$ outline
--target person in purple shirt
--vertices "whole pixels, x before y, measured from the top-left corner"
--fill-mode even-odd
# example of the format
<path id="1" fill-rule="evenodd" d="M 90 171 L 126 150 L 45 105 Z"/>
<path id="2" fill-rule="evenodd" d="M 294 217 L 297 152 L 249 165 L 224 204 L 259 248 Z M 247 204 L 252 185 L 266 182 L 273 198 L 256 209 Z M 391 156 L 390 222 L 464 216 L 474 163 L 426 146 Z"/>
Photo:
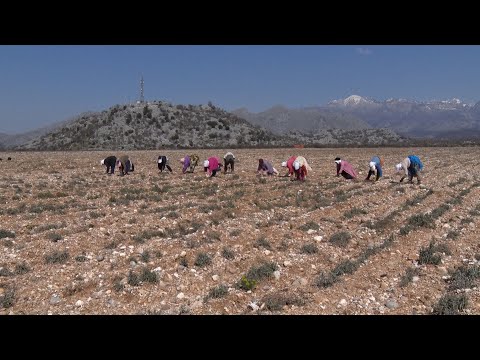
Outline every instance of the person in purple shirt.
<path id="1" fill-rule="evenodd" d="M 183 164 L 182 173 L 184 174 L 186 173 L 188 168 L 191 166 L 190 155 L 189 157 L 188 155 L 181 159 L 180 158 L 180 162 Z"/>
<path id="2" fill-rule="evenodd" d="M 257 174 L 264 175 L 276 175 L 280 174 L 278 172 L 273 166 L 270 161 L 260 158 L 259 161 L 258 169 L 257 170 Z"/>
<path id="3" fill-rule="evenodd" d="M 338 156 L 335 160 L 337 171 L 337 177 L 341 175 L 346 179 L 350 180 L 351 179 L 356 180 L 357 176 L 358 176 L 352 165 L 345 160 L 340 160 L 342 159 Z"/>

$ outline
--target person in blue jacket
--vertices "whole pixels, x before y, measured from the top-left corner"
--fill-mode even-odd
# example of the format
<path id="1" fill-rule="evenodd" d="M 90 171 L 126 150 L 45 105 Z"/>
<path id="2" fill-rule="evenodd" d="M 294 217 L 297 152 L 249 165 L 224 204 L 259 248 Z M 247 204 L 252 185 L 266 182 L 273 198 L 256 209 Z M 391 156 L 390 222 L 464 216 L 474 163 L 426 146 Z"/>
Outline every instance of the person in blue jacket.
<path id="1" fill-rule="evenodd" d="M 382 169 L 383 163 L 383 159 L 378 156 L 374 156 L 369 163 L 369 171 L 367 176 L 365 180 L 367 181 L 371 179 L 369 178 L 376 173 L 376 177 L 375 181 L 378 181 L 380 177 L 382 177 L 383 174 Z"/>
<path id="2" fill-rule="evenodd" d="M 420 173 L 423 169 L 423 165 L 419 157 L 415 155 L 409 155 L 400 163 L 396 165 L 397 172 L 404 170 L 404 176 L 400 180 L 401 183 L 404 179 L 404 178 L 408 176 L 408 182 L 411 183 L 413 182 L 413 177 L 416 177 L 419 185 L 421 182 Z"/>

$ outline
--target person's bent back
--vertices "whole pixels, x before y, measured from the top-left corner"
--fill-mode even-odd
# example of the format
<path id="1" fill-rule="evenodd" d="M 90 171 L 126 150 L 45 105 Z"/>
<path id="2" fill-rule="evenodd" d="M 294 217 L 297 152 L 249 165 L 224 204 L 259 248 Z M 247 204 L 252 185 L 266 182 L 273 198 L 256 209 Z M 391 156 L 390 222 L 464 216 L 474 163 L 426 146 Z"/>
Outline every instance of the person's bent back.
<path id="1" fill-rule="evenodd" d="M 230 170 L 233 174 L 234 170 L 235 157 L 232 152 L 227 152 L 224 157 L 224 173 L 226 173 L 228 168 L 229 166 L 230 168 Z"/>
<path id="2" fill-rule="evenodd" d="M 128 175 L 130 171 L 133 171 L 133 164 L 128 155 L 122 155 L 117 161 L 117 163 L 119 167 L 120 172 L 120 176 Z"/>
<path id="3" fill-rule="evenodd" d="M 190 159 L 190 155 L 189 157 L 188 155 L 181 159 L 180 158 L 180 162 L 181 162 L 183 166 L 182 169 L 182 173 L 185 174 L 190 166 L 191 162 Z"/>
<path id="4" fill-rule="evenodd" d="M 158 170 L 159 168 L 160 172 L 163 172 L 166 167 L 171 173 L 173 172 L 171 168 L 168 163 L 169 163 L 169 159 L 165 156 L 159 156 L 157 162 L 158 166 Z"/>
<path id="5" fill-rule="evenodd" d="M 418 156 L 414 155 L 409 155 L 400 163 L 396 165 L 397 172 L 404 171 L 404 175 L 401 177 L 400 182 L 402 182 L 408 176 L 408 183 L 413 183 L 413 177 L 417 177 L 417 183 L 419 184 L 421 183 L 420 172 L 423 168 L 423 164 Z"/>
<path id="6" fill-rule="evenodd" d="M 357 174 L 352 165 L 348 162 L 337 157 L 335 160 L 336 165 L 337 169 L 337 177 L 341 175 L 343 177 L 348 180 L 355 179 L 357 178 Z"/>
<path id="7" fill-rule="evenodd" d="M 278 175 L 278 171 L 274 168 L 271 162 L 267 160 L 261 158 L 260 160 L 259 158 L 259 164 L 257 169 L 257 173 L 261 175 L 265 175 L 265 174 L 270 176 L 273 175 Z"/>
<path id="8" fill-rule="evenodd" d="M 221 170 L 221 166 L 218 158 L 216 157 L 211 157 L 204 161 L 203 167 L 207 177 L 213 177 Z"/>
<path id="9" fill-rule="evenodd" d="M 381 176 L 382 178 L 383 173 L 382 169 L 383 161 L 379 156 L 374 156 L 369 163 L 369 171 L 367 176 L 365 180 L 369 180 L 371 176 L 375 174 L 376 172 L 376 177 L 375 181 L 378 181 Z"/>
<path id="10" fill-rule="evenodd" d="M 116 156 L 110 156 L 106 158 L 102 160 L 101 159 L 101 164 L 105 166 L 106 166 L 106 173 L 109 174 L 114 174 L 114 171 L 116 164 L 117 159 Z M 109 171 L 110 169 L 110 173 Z"/>

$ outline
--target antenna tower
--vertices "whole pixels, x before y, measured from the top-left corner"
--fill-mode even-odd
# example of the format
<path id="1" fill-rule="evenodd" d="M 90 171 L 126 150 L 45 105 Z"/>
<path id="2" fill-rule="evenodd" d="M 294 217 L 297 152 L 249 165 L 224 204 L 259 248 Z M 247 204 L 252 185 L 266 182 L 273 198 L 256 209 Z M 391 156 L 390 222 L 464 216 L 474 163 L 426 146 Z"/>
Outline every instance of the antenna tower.
<path id="1" fill-rule="evenodd" d="M 140 85 L 140 103 L 144 103 L 144 81 L 143 76 L 142 74 Z"/>

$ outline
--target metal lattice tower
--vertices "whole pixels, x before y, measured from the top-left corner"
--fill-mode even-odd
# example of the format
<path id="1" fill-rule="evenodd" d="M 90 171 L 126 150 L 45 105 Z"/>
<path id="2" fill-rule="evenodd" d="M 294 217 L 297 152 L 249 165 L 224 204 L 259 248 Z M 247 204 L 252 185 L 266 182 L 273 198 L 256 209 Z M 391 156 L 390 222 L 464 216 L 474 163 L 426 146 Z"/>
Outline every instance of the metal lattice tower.
<path id="1" fill-rule="evenodd" d="M 140 85 L 140 103 L 144 103 L 144 81 L 143 76 L 142 74 Z"/>

